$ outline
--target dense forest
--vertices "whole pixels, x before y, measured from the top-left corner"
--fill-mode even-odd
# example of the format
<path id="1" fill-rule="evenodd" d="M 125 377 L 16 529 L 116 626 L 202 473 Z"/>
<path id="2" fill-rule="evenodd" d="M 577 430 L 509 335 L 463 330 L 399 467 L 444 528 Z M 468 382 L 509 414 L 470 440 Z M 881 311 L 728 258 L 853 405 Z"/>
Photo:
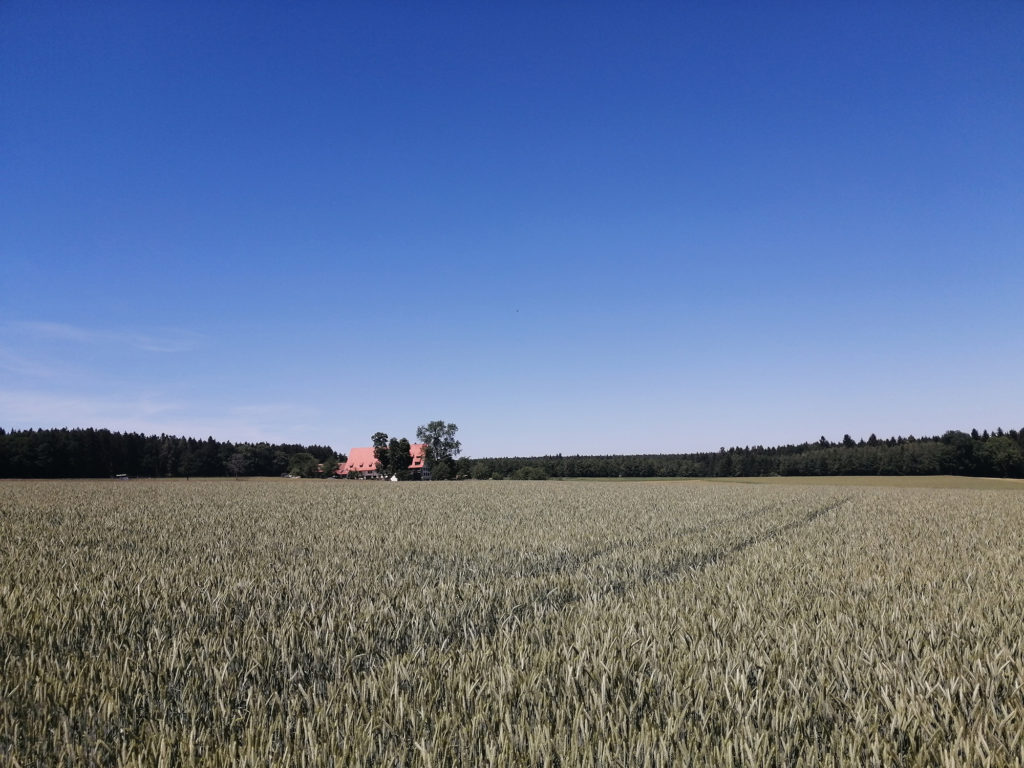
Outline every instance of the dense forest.
<path id="1" fill-rule="evenodd" d="M 283 444 L 218 442 L 211 437 L 206 440 L 170 436 L 112 432 L 105 429 L 53 429 L 0 431 L 0 478 L 96 478 L 122 475 L 132 477 L 164 477 L 254 475 L 272 476 L 290 474 L 312 477 L 333 473 L 342 457 L 338 457 L 329 446 Z"/>
<path id="2" fill-rule="evenodd" d="M 816 442 L 774 447 L 735 447 L 707 453 L 642 455 L 512 457 L 452 460 L 451 477 L 483 479 L 541 479 L 571 477 L 686 477 L 854 475 L 919 475 L 950 474 L 974 476 L 1024 478 L 1024 431 L 949 431 L 940 436 L 922 438 L 904 437 L 855 441 L 848 436 L 834 444 L 823 437 Z M 170 436 L 112 432 L 105 429 L 0 430 L 0 478 L 116 477 L 255 476 L 299 475 L 305 477 L 330 477 L 344 458 L 327 446 L 222 442 Z"/>
<path id="3" fill-rule="evenodd" d="M 528 458 L 497 458 L 473 460 L 470 472 L 473 478 L 544 479 L 562 477 L 680 477 L 878 475 L 923 475 L 946 474 L 992 477 L 1024 478 L 1024 431 L 998 429 L 994 433 L 949 431 L 940 437 L 879 439 L 872 435 L 868 440 L 855 441 L 847 435 L 841 442 L 833 443 L 823 437 L 817 442 L 775 447 L 736 447 L 707 453 L 644 455 L 569 456 L 560 455 Z"/>

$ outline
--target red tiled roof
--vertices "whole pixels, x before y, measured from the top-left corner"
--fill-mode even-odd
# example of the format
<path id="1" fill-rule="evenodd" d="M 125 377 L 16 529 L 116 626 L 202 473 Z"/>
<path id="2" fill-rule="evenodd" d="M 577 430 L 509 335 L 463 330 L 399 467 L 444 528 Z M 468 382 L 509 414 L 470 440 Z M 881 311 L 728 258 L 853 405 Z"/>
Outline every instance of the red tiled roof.
<path id="1" fill-rule="evenodd" d="M 349 453 L 347 462 L 338 469 L 337 474 L 341 475 L 345 475 L 352 471 L 365 472 L 377 470 L 379 463 L 376 458 L 374 452 L 374 448 L 372 447 L 365 447 L 353 448 Z"/>
<path id="2" fill-rule="evenodd" d="M 375 455 L 373 446 L 353 448 L 349 453 L 347 462 L 337 470 L 336 475 L 347 475 L 350 471 L 365 472 L 374 471 L 380 467 Z M 410 445 L 411 464 L 408 469 L 419 469 L 425 466 L 427 445 L 422 443 Z"/>

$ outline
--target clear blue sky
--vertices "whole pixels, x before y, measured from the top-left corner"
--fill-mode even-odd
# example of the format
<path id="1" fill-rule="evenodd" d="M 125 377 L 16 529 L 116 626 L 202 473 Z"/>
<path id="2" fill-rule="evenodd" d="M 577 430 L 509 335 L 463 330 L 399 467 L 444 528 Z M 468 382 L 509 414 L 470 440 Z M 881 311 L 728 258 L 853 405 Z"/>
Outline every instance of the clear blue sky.
<path id="1" fill-rule="evenodd" d="M 0 5 L 0 427 L 84 426 L 205 437 L 329 444 L 344 452 L 379 430 L 403 437 L 434 418 L 456 422 L 467 455 L 678 452 L 815 440 L 1024 426 L 1024 4 L 1018 1 L 793 3 L 58 2 L 7 0 Z"/>

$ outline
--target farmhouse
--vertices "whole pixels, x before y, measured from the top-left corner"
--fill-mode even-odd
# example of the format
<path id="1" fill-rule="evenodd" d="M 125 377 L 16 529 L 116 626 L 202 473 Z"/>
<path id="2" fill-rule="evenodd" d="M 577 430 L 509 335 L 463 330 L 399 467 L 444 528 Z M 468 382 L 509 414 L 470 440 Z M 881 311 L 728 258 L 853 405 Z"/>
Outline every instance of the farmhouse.
<path id="1" fill-rule="evenodd" d="M 358 473 L 358 477 L 374 479 L 382 477 L 379 471 L 379 461 L 375 458 L 374 447 L 355 447 L 349 452 L 347 462 L 336 471 L 336 475 L 340 477 L 351 477 L 350 473 Z M 410 464 L 408 468 L 413 471 L 414 475 L 424 479 L 429 479 L 429 469 L 426 463 L 426 454 L 427 444 L 423 443 L 410 444 Z"/>

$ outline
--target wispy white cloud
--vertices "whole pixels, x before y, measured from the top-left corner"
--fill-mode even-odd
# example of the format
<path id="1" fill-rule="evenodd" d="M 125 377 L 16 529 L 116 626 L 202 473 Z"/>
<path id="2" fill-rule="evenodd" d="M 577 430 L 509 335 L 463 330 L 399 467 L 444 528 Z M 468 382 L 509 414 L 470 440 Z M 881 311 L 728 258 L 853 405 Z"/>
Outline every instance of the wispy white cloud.
<path id="1" fill-rule="evenodd" d="M 318 410 L 310 406 L 285 402 L 278 403 L 252 403 L 236 405 L 226 409 L 216 418 L 207 421 L 223 430 L 222 434 L 232 435 L 231 439 L 239 441 L 298 442 L 308 442 L 319 415 Z"/>
<path id="2" fill-rule="evenodd" d="M 47 362 L 12 351 L 0 345 L 0 371 L 24 377 L 48 379 L 56 378 L 69 375 L 67 367 L 58 363 Z"/>
<path id="3" fill-rule="evenodd" d="M 172 353 L 189 351 L 198 347 L 204 337 L 196 332 L 180 329 L 150 329 L 145 332 L 133 329 L 127 330 L 104 330 L 62 323 L 39 321 L 22 321 L 8 325 L 14 332 L 40 339 L 44 339 L 94 345 L 126 345 L 143 351 Z"/>

